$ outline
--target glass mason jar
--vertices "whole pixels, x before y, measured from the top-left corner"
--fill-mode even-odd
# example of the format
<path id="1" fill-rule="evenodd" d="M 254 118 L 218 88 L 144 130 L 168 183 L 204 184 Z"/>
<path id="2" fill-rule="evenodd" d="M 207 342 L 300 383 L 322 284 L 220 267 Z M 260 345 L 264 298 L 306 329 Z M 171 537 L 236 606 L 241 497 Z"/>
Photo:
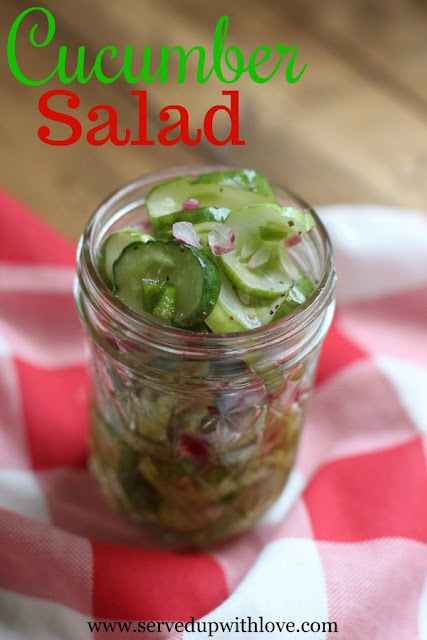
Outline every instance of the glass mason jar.
<path id="1" fill-rule="evenodd" d="M 230 334 L 198 333 L 169 326 L 132 311 L 113 295 L 102 279 L 96 265 L 97 252 L 109 234 L 126 227 L 147 228 L 147 217 L 144 204 L 147 193 L 156 185 L 179 176 L 193 176 L 225 167 L 198 167 L 180 167 L 146 176 L 119 190 L 100 206 L 90 220 L 79 244 L 75 293 L 78 311 L 89 338 L 90 352 L 89 360 L 93 389 L 90 436 L 91 465 L 108 500 L 147 530 L 171 543 L 186 546 L 210 544 L 246 530 L 274 503 L 283 490 L 293 465 L 311 391 L 320 348 L 333 317 L 335 276 L 331 246 L 325 229 L 315 212 L 305 203 L 282 187 L 272 186 L 280 204 L 311 210 L 316 222 L 316 227 L 291 249 L 295 262 L 317 285 L 307 301 L 280 321 L 253 330 Z"/>

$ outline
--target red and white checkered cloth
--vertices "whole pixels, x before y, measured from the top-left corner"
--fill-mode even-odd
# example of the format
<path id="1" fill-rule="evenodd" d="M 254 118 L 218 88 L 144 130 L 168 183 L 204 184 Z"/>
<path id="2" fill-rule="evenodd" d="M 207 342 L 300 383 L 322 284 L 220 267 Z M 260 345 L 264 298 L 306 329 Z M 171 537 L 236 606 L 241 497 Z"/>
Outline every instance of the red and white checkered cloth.
<path id="1" fill-rule="evenodd" d="M 82 333 L 72 297 L 75 248 L 40 223 L 5 193 L 0 198 L 0 640 L 80 640 L 134 637 L 132 633 L 90 633 L 88 620 L 187 620 L 192 617 L 218 621 L 236 620 L 236 616 L 291 621 L 337 621 L 338 633 L 306 633 L 304 638 L 339 638 L 343 640 L 427 640 L 427 435 L 427 220 L 412 212 L 373 207 L 325 207 L 321 212 L 334 242 L 339 280 L 337 314 L 322 353 L 314 396 L 295 471 L 283 496 L 255 529 L 238 539 L 204 552 L 182 554 L 154 549 L 128 521 L 110 510 L 85 466 L 87 450 L 86 374 Z M 283 633 L 230 633 L 214 638 L 247 639 L 291 637 Z M 138 634 L 142 638 L 181 638 L 180 634 Z M 206 638 L 206 634 L 184 634 L 183 638 Z"/>

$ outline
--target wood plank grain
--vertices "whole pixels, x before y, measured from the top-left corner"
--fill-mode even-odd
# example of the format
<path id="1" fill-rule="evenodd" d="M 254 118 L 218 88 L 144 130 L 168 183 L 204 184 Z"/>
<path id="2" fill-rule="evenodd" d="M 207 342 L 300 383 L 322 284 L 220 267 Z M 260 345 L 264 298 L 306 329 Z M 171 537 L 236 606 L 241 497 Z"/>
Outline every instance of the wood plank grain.
<path id="1" fill-rule="evenodd" d="M 408 104 L 425 116 L 427 112 L 427 3 L 423 0 L 378 0 L 374 3 L 363 0 L 353 0 L 349 3 L 338 0 L 325 0 L 315 3 L 308 0 L 290 4 L 294 22 L 302 25 L 315 38 L 334 53 L 344 58 L 351 64 L 383 86 L 393 95 L 402 97 Z M 276 0 L 277 7 L 280 7 L 279 0 Z"/>
<path id="2" fill-rule="evenodd" d="M 189 15 L 194 7 L 193 2 L 185 2 L 173 3 L 168 3 L 169 15 L 172 9 L 171 23 L 187 42 L 191 42 L 191 31 L 184 16 Z M 212 36 L 212 28 L 215 23 L 215 19 L 219 16 L 221 12 L 215 4 L 210 9 L 210 14 L 207 10 L 195 14 L 195 17 L 198 21 L 198 36 L 202 36 L 203 44 L 209 46 L 209 40 Z M 140 32 L 137 18 L 130 25 L 126 13 L 117 5 L 115 5 L 114 22 L 115 25 L 120 25 L 127 38 L 131 34 L 136 37 Z M 277 24 L 277 19 L 284 15 L 285 10 L 293 16 L 293 12 L 288 9 L 296 5 L 285 5 L 282 3 L 280 7 L 279 15 L 275 15 L 273 11 L 265 22 L 267 26 L 266 32 L 271 31 L 270 24 Z M 245 25 L 245 35 L 247 40 L 253 36 L 255 27 L 259 39 L 260 30 L 259 25 L 252 21 L 247 21 Z M 247 4 L 241 3 L 234 3 L 233 7 L 233 11 L 240 11 L 239 23 L 241 24 L 242 16 L 250 16 L 254 14 L 250 11 L 243 12 L 243 8 L 247 8 Z M 134 2 L 132 5 L 132 15 L 138 15 L 138 4 Z M 336 84 L 337 88 L 341 79 L 346 80 L 345 73 L 345 68 L 341 73 L 342 79 L 338 75 Z M 335 88 L 333 85 L 325 88 L 333 97 Z M 148 15 L 144 15 L 144 20 L 153 21 L 153 16 L 149 11 Z M 205 26 L 209 27 L 203 32 L 200 28 L 200 18 Z M 94 10 L 101 7 L 100 2 L 91 4 Z M 156 89 L 155 98 L 162 93 L 162 88 Z M 405 168 L 406 173 L 411 173 L 411 167 L 407 168 L 410 161 Z M 169 33 L 166 25 L 166 35 L 168 36 Z M 164 87 L 164 93 L 170 89 Z M 253 126 L 254 123 L 249 123 L 249 127 Z M 169 36 L 165 40 L 170 41 Z M 296 35 L 294 40 L 300 36 Z M 247 45 L 244 49 L 248 50 Z M 195 67 L 193 63 L 193 72 Z"/>
<path id="3" fill-rule="evenodd" d="M 189 58 L 186 83 L 176 83 L 177 59 L 172 56 L 168 84 L 137 85 L 149 92 L 149 125 L 155 134 L 159 129 L 158 111 L 167 104 L 183 104 L 189 108 L 193 133 L 209 107 L 224 101 L 220 91 L 229 88 L 240 91 L 242 136 L 246 141 L 246 146 L 216 147 L 204 143 L 192 148 L 181 145 L 170 147 L 91 147 L 84 141 L 70 147 L 52 148 L 39 142 L 36 132 L 42 122 L 36 103 L 43 90 L 61 87 L 57 82 L 35 89 L 22 86 L 12 76 L 0 55 L 0 84 L 5 98 L 0 101 L 0 168 L 3 184 L 39 211 L 42 216 L 75 239 L 93 208 L 111 189 L 147 171 L 175 164 L 213 162 L 252 166 L 285 183 L 312 202 L 367 201 L 420 207 L 427 207 L 427 123 L 414 101 L 366 71 L 339 45 L 332 49 L 325 35 L 320 37 L 312 31 L 316 13 L 305 16 L 295 11 L 295 3 L 263 2 L 262 7 L 253 0 L 234 0 L 233 5 L 223 0 L 202 6 L 192 0 L 159 0 L 155 3 L 125 0 L 120 3 L 107 3 L 103 0 L 74 0 L 73 5 L 47 0 L 44 4 L 57 16 L 56 45 L 68 44 L 72 69 L 78 44 L 87 46 L 87 65 L 92 64 L 99 48 L 113 44 L 121 51 L 127 46 L 134 45 L 136 70 L 145 46 L 151 45 L 155 66 L 161 45 L 203 45 L 211 58 L 214 24 L 222 14 L 230 15 L 229 43 L 238 44 L 247 56 L 256 46 L 281 42 L 299 45 L 299 59 L 309 65 L 301 81 L 291 86 L 284 83 L 282 71 L 266 85 L 257 85 L 246 78 L 227 88 L 215 79 L 202 86 L 195 81 L 196 56 Z M 118 111 L 124 127 L 136 122 L 137 110 L 130 86 L 123 81 L 105 86 L 94 80 L 85 86 L 71 85 L 81 98 L 83 114 L 94 104 L 111 103 Z M 19 44 L 23 67 L 40 76 L 52 65 L 53 49 L 33 51 L 23 38 Z M 12 21 L 27 4 L 24 0 L 3 0 L 0 41 L 4 43 Z M 218 118 L 217 135 L 227 136 L 227 119 Z M 411 56 L 409 81 L 419 68 Z M 324 17 L 324 33 L 337 28 Z M 365 54 L 378 65 L 372 46 Z M 351 13 L 345 14 L 345 27 L 351 30 Z M 112 72 L 120 63 L 118 59 L 105 67 Z M 423 93 L 418 92 L 416 100 L 424 100 Z M 350 4 L 361 5 L 362 0 Z"/>
<path id="4" fill-rule="evenodd" d="M 263 3 L 262 21 L 256 11 L 243 10 L 247 3 L 237 0 L 233 4 L 233 15 L 239 16 L 238 23 L 233 28 L 233 40 L 244 48 L 248 33 L 259 43 L 282 41 L 299 45 L 301 53 L 309 64 L 307 75 L 296 85 L 287 88 L 273 81 L 269 84 L 267 100 L 263 101 L 260 92 L 250 89 L 253 108 L 264 131 L 272 128 L 271 123 L 277 123 L 276 140 L 284 130 L 297 134 L 303 146 L 308 140 L 311 150 L 323 152 L 323 159 L 332 169 L 330 177 L 324 188 L 335 192 L 337 173 L 344 168 L 355 177 L 355 188 L 348 193 L 352 199 L 359 200 L 356 191 L 361 181 L 377 193 L 377 201 L 420 207 L 425 207 L 427 202 L 427 188 L 425 178 L 427 167 L 427 129 L 425 117 L 408 104 L 403 93 L 397 97 L 368 74 L 320 43 L 309 31 L 303 30 L 304 22 L 295 22 L 293 8 L 299 3 Z M 196 15 L 199 30 L 203 28 L 208 30 L 227 5 L 221 1 L 205 7 L 205 11 Z M 191 5 L 191 0 L 172 0 L 172 4 L 188 10 Z M 308 166 L 314 170 L 307 153 Z M 270 137 L 267 144 L 275 144 Z"/>

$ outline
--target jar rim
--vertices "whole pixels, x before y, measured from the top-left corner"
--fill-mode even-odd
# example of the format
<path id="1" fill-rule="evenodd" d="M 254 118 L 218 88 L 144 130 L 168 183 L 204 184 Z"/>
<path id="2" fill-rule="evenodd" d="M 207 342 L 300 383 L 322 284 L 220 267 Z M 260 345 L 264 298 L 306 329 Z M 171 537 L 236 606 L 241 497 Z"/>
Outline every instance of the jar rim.
<path id="1" fill-rule="evenodd" d="M 97 267 L 95 251 L 95 238 L 97 226 L 103 218 L 107 218 L 113 207 L 127 196 L 160 181 L 164 182 L 180 176 L 235 169 L 227 165 L 182 165 L 149 173 L 132 181 L 117 189 L 102 201 L 90 218 L 79 242 L 77 253 L 77 283 L 84 295 L 96 300 L 95 306 L 100 313 L 111 320 L 113 318 L 136 344 L 143 346 L 148 335 L 151 342 L 167 351 L 176 347 L 182 351 L 184 344 L 186 353 L 196 356 L 213 349 L 217 357 L 226 345 L 227 354 L 253 351 L 268 347 L 291 338 L 302 331 L 327 308 L 333 299 L 336 277 L 334 269 L 333 251 L 328 232 L 314 208 L 286 187 L 271 180 L 272 187 L 283 189 L 299 204 L 310 211 L 315 220 L 315 228 L 325 256 L 322 273 L 315 288 L 308 298 L 293 311 L 280 320 L 257 328 L 235 332 L 209 333 L 202 333 L 170 326 L 158 320 L 151 319 L 149 315 L 144 316 L 130 309 L 115 296 L 104 281 Z M 140 201 L 134 200 L 133 206 Z M 124 214 L 121 210 L 119 218 Z M 144 204 L 145 198 L 139 203 Z"/>

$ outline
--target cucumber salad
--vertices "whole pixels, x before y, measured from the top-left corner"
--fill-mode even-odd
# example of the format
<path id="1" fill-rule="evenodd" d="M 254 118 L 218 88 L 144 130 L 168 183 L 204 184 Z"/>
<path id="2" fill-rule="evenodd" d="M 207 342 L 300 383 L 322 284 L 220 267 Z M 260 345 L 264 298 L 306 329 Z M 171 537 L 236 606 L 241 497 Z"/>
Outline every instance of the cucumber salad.
<path id="1" fill-rule="evenodd" d="M 155 187 L 146 197 L 146 208 L 150 223 L 149 233 L 130 228 L 118 231 L 110 235 L 98 251 L 98 267 L 106 283 L 123 303 L 137 313 L 147 313 L 161 321 L 183 329 L 218 333 L 247 331 L 281 319 L 305 301 L 315 288 L 311 279 L 300 271 L 289 255 L 289 249 L 301 241 L 301 235 L 313 229 L 314 221 L 309 211 L 279 205 L 267 180 L 255 171 L 239 170 L 203 174 L 194 179 L 179 178 Z"/>
<path id="2" fill-rule="evenodd" d="M 312 384 L 318 351 L 314 350 L 285 361 L 283 342 L 277 342 L 263 355 L 262 363 L 244 348 L 235 356 L 224 348 L 225 356 L 212 349 L 206 358 L 147 349 L 129 365 L 117 362 L 115 352 L 108 353 L 108 346 L 93 349 L 92 374 L 95 381 L 91 433 L 92 465 L 109 500 L 148 530 L 169 541 L 193 545 L 211 544 L 247 529 L 277 500 L 292 468 Z M 155 330 L 175 328 L 193 340 L 229 345 L 239 332 L 246 332 L 250 343 L 252 330 L 277 322 L 294 312 L 313 294 L 317 283 L 312 273 L 306 273 L 297 258 L 305 234 L 309 234 L 315 223 L 310 211 L 282 205 L 266 178 L 252 170 L 224 171 L 170 180 L 152 188 L 144 200 L 147 224 L 115 231 L 100 243 L 96 264 L 104 282 L 125 309 L 156 322 Z"/>

